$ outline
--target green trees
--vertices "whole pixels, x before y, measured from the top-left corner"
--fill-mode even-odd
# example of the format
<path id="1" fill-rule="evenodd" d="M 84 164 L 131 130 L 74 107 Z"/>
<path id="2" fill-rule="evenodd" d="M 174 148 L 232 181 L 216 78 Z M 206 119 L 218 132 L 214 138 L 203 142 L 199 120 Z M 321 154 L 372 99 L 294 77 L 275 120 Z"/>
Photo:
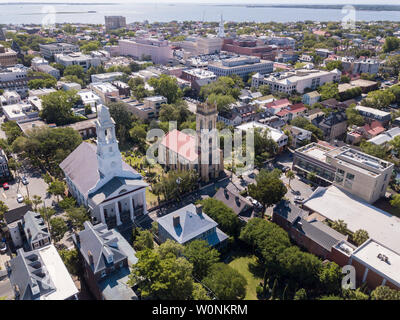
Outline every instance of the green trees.
<path id="1" fill-rule="evenodd" d="M 51 233 L 52 238 L 57 242 L 62 239 L 64 235 L 68 230 L 68 228 L 63 218 L 59 217 L 55 217 L 55 218 L 50 219 Z"/>
<path id="2" fill-rule="evenodd" d="M 258 91 L 264 96 L 271 94 L 271 89 L 269 85 L 261 85 L 260 87 L 259 85 Z"/>
<path id="3" fill-rule="evenodd" d="M 217 106 L 218 112 L 222 113 L 227 112 L 230 110 L 230 105 L 234 103 L 235 103 L 236 100 L 231 96 L 229 95 L 217 94 L 213 93 L 208 96 L 208 102 L 212 104 L 216 104 Z"/>
<path id="4" fill-rule="evenodd" d="M 259 253 L 263 260 L 263 262 L 267 268 L 272 270 L 276 265 L 278 254 L 290 246 L 290 241 L 287 233 L 277 225 L 261 218 L 252 218 L 241 231 L 240 239 L 255 249 Z"/>
<path id="5" fill-rule="evenodd" d="M 63 73 L 64 77 L 67 76 L 75 76 L 79 79 L 83 81 L 85 81 L 85 72 L 83 67 L 79 65 L 70 65 L 65 68 Z"/>
<path id="6" fill-rule="evenodd" d="M 35 79 L 31 80 L 28 82 L 28 86 L 30 90 L 42 88 L 51 88 L 56 86 L 57 82 L 56 78 L 52 77 L 52 79 Z"/>
<path id="7" fill-rule="evenodd" d="M 129 85 L 132 91 L 133 96 L 138 100 L 140 100 L 146 97 L 150 94 L 148 90 L 145 89 L 145 84 L 143 79 L 138 77 L 134 78 L 132 78 L 128 81 L 128 85 Z"/>
<path id="8" fill-rule="evenodd" d="M 67 212 L 67 217 L 70 222 L 75 230 L 78 231 L 83 229 L 83 224 L 84 222 L 89 220 L 89 216 L 86 208 L 82 206 L 80 207 L 72 207 L 66 210 Z"/>
<path id="9" fill-rule="evenodd" d="M 312 132 L 314 141 L 315 140 L 324 138 L 323 137 L 323 131 L 319 128 L 314 125 L 309 121 L 305 118 L 301 117 L 297 117 L 293 119 L 290 124 L 293 126 L 298 126 L 296 127 L 302 128 L 311 132 Z"/>
<path id="10" fill-rule="evenodd" d="M 322 101 L 333 98 L 339 100 L 340 97 L 339 96 L 338 84 L 337 83 L 329 82 L 321 86 L 318 90 L 321 95 L 321 99 Z"/>
<path id="11" fill-rule="evenodd" d="M 248 186 L 249 195 L 255 199 L 260 202 L 263 207 L 262 213 L 264 216 L 265 208 L 269 207 L 279 202 L 284 196 L 287 192 L 287 188 L 280 179 L 281 172 L 279 170 L 275 170 L 271 172 L 262 169 L 256 178 L 256 184 L 252 184 Z"/>
<path id="12" fill-rule="evenodd" d="M 97 50 L 101 47 L 101 43 L 100 42 L 95 40 L 96 41 L 90 41 L 84 44 L 80 47 L 80 50 L 85 53 L 89 53 L 89 52 Z"/>
<path id="13" fill-rule="evenodd" d="M 400 210 L 400 194 L 395 194 L 391 200 L 390 201 L 391 206 L 395 207 L 396 209 Z"/>
<path id="14" fill-rule="evenodd" d="M 156 94 L 161 95 L 167 98 L 169 104 L 174 103 L 183 96 L 181 89 L 179 87 L 176 79 L 164 74 L 163 74 L 158 78 L 153 78 L 149 79 L 148 83 L 153 87 Z"/>
<path id="15" fill-rule="evenodd" d="M 289 188 L 291 188 L 290 184 L 291 182 L 291 180 L 295 179 L 295 175 L 293 171 L 292 170 L 288 170 L 285 174 L 285 175 L 289 180 Z"/>
<path id="16" fill-rule="evenodd" d="M 28 130 L 24 136 L 20 136 L 13 142 L 12 147 L 13 152 L 17 153 L 20 159 L 29 159 L 31 163 L 45 168 L 53 174 L 55 174 L 60 171 L 58 165 L 83 141 L 79 133 L 71 128 L 54 128 L 42 127 L 31 130 Z"/>
<path id="17" fill-rule="evenodd" d="M 81 267 L 79 260 L 78 251 L 75 249 L 70 250 L 64 249 L 58 251 L 62 260 L 70 273 L 74 275 L 78 275 L 80 271 Z"/>
<path id="18" fill-rule="evenodd" d="M 182 129 L 182 124 L 186 122 L 195 120 L 195 114 L 191 113 L 185 101 L 180 100 L 173 104 L 164 104 L 161 108 L 159 114 L 159 120 L 163 122 L 176 121 L 178 126 L 178 129 Z"/>
<path id="19" fill-rule="evenodd" d="M 215 81 L 202 87 L 200 91 L 200 96 L 204 101 L 213 94 L 222 98 L 222 96 L 228 96 L 228 98 L 223 99 L 229 99 L 229 96 L 235 100 L 239 97 L 240 93 L 240 89 L 235 82 L 233 78 L 229 77 L 220 77 Z"/>
<path id="20" fill-rule="evenodd" d="M 64 195 L 65 191 L 65 186 L 64 182 L 56 179 L 50 183 L 47 189 L 47 191 L 48 193 L 57 197 L 57 202 L 59 202 L 59 196 L 60 196 Z"/>
<path id="21" fill-rule="evenodd" d="M 381 159 L 386 159 L 388 150 L 387 149 L 385 146 L 382 146 L 376 145 L 370 142 L 364 141 L 362 141 L 360 145 L 361 151 L 370 155 L 377 157 Z"/>
<path id="22" fill-rule="evenodd" d="M 347 225 L 343 220 L 336 220 L 332 222 L 331 227 L 332 228 L 340 233 L 344 235 L 347 235 L 348 232 Z"/>
<path id="23" fill-rule="evenodd" d="M 237 271 L 228 265 L 221 263 L 217 263 L 212 265 L 207 276 L 203 280 L 204 284 L 213 291 L 219 300 L 240 300 L 244 298 L 246 293 L 246 288 L 247 282 L 245 278 Z"/>
<path id="24" fill-rule="evenodd" d="M 153 238 L 152 233 L 148 230 L 137 230 L 137 234 L 135 239 L 134 242 L 134 247 L 136 251 L 140 251 L 146 249 L 153 249 L 154 247 Z"/>
<path id="25" fill-rule="evenodd" d="M 398 156 L 400 153 L 400 136 L 397 136 L 389 142 L 390 146 L 392 146 L 394 151 L 395 151 Z"/>
<path id="26" fill-rule="evenodd" d="M 382 48 L 385 53 L 387 53 L 398 49 L 400 45 L 400 40 L 396 37 L 386 37 L 385 42 Z"/>
<path id="27" fill-rule="evenodd" d="M 107 105 L 109 108 L 110 116 L 114 119 L 115 123 L 115 127 L 117 139 L 123 144 L 129 139 L 129 131 L 133 126 L 132 117 L 125 104 L 118 102 L 114 102 L 116 103 L 111 103 Z"/>
<path id="28" fill-rule="evenodd" d="M 58 126 L 69 124 L 75 122 L 78 117 L 74 116 L 72 108 L 80 101 L 80 97 L 76 93 L 74 90 L 70 91 L 65 91 L 61 90 L 56 92 L 51 93 L 42 97 L 42 109 L 40 113 L 41 118 L 48 123 L 54 123 Z"/>
<path id="29" fill-rule="evenodd" d="M 231 236 L 235 237 L 239 236 L 240 231 L 241 223 L 237 215 L 233 211 L 232 209 L 227 206 L 222 202 L 213 198 L 208 198 L 200 201 L 203 206 L 203 211 L 218 223 L 220 229 L 225 232 Z"/>
<path id="30" fill-rule="evenodd" d="M 367 231 L 362 229 L 360 229 L 356 231 L 355 232 L 352 238 L 353 238 L 354 243 L 358 246 L 359 246 L 369 239 L 369 235 Z"/>
<path id="31" fill-rule="evenodd" d="M 354 106 L 351 106 L 345 110 L 346 113 L 348 125 L 351 126 L 353 125 L 360 126 L 364 125 L 364 119 L 355 108 Z"/>
<path id="32" fill-rule="evenodd" d="M 264 162 L 272 158 L 276 154 L 278 150 L 278 146 L 276 142 L 271 138 L 269 130 L 265 130 L 255 129 L 254 132 L 254 138 L 255 160 L 255 164 L 260 167 L 262 167 Z"/>
<path id="33" fill-rule="evenodd" d="M 391 91 L 387 90 L 375 90 L 377 91 L 372 91 L 368 93 L 367 97 L 361 103 L 365 106 L 380 109 L 387 108 L 391 105 L 390 104 L 396 101 L 396 96 Z"/>
<path id="34" fill-rule="evenodd" d="M 145 249 L 136 253 L 138 261 L 132 268 L 128 284 L 132 286 L 138 284 L 138 289 L 143 298 L 148 298 L 166 300 L 186 300 L 191 298 L 194 290 L 193 280 L 191 276 L 193 268 L 191 264 L 184 258 L 178 256 L 169 251 L 163 258 L 159 253 L 159 249 L 153 250 Z M 159 248 L 164 247 L 163 243 Z"/>
<path id="35" fill-rule="evenodd" d="M 341 290 L 341 287 L 342 275 L 341 269 L 336 263 L 332 262 L 328 262 L 330 263 L 325 264 L 320 267 L 319 273 L 319 277 L 320 287 L 324 289 L 323 290 L 324 293 L 328 292 L 332 294 L 340 294 Z"/>
<path id="36" fill-rule="evenodd" d="M 307 300 L 307 294 L 305 289 L 303 288 L 302 288 L 297 291 L 296 292 L 294 296 L 294 300 Z"/>
<path id="37" fill-rule="evenodd" d="M 326 63 L 326 67 L 328 71 L 331 71 L 335 69 L 343 70 L 343 68 L 342 61 L 338 60 L 332 60 L 334 61 L 330 61 Z"/>
<path id="38" fill-rule="evenodd" d="M 7 205 L 2 201 L 0 201 L 0 221 L 3 221 L 4 217 L 4 215 L 8 210 L 9 209 Z"/>
<path id="39" fill-rule="evenodd" d="M 15 121 L 6 121 L 8 122 L 3 122 L 1 125 L 1 129 L 5 132 L 7 139 L 7 143 L 11 145 L 18 137 L 22 135 L 22 132 L 18 125 Z"/>
<path id="40" fill-rule="evenodd" d="M 380 286 L 376 288 L 371 292 L 371 299 L 374 300 L 400 300 L 400 291 L 392 289 L 386 286 Z"/>
<path id="41" fill-rule="evenodd" d="M 208 245 L 206 241 L 200 240 L 195 240 L 190 242 L 190 243 L 186 245 L 183 253 L 186 258 L 193 264 L 193 273 L 197 278 L 201 279 L 205 277 L 209 272 L 211 266 L 219 261 L 219 252 Z"/>
<path id="42" fill-rule="evenodd" d="M 165 176 L 161 177 L 160 181 L 152 186 L 152 190 L 154 194 L 159 195 L 164 195 L 164 199 L 168 200 L 172 199 L 177 198 L 182 194 L 192 191 L 197 187 L 198 175 L 194 170 L 190 170 L 188 171 L 171 171 Z M 175 181 L 180 180 L 180 185 Z"/>

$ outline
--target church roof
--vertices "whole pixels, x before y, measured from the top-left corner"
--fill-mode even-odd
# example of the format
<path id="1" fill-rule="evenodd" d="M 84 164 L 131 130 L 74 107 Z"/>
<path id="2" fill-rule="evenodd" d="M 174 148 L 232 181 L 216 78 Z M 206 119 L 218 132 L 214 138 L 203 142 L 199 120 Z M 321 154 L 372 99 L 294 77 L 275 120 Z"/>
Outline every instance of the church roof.
<path id="1" fill-rule="evenodd" d="M 96 145 L 86 142 L 82 142 L 60 165 L 60 167 L 71 180 L 80 193 L 87 197 L 89 190 L 95 186 L 100 179 L 100 175 L 98 169 L 97 153 Z M 133 173 L 138 174 L 135 170 L 126 163 L 122 161 L 122 169 L 125 171 L 129 171 Z"/>
<path id="2" fill-rule="evenodd" d="M 192 162 L 196 161 L 198 157 L 196 150 L 196 142 L 195 137 L 184 133 L 175 129 L 166 134 L 162 140 L 161 144 L 179 155 L 184 158 Z"/>

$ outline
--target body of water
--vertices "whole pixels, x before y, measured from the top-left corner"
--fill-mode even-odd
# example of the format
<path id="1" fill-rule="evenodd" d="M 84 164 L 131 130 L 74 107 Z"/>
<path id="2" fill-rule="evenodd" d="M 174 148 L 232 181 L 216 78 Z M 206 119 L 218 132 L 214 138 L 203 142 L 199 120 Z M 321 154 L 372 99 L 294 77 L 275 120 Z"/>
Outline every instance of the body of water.
<path id="1" fill-rule="evenodd" d="M 55 12 L 55 23 L 82 23 L 103 24 L 105 15 L 122 15 L 126 17 L 128 23 L 147 20 L 151 22 L 166 22 L 174 20 L 181 21 L 189 20 L 200 21 L 219 21 L 221 13 L 226 21 L 245 22 L 268 22 L 272 21 L 281 22 L 303 21 L 307 20 L 320 21 L 341 21 L 345 15 L 339 9 L 318 9 L 284 8 L 252 7 L 196 4 L 165 4 L 149 3 L 145 4 L 141 3 L 119 4 L 98 4 L 94 5 L 82 4 L 58 4 L 54 5 L 36 4 L 0 4 L 0 24 L 6 24 L 10 23 L 17 24 L 41 23 L 49 12 Z M 400 21 L 400 11 L 356 11 L 356 21 L 378 21 L 383 20 Z"/>

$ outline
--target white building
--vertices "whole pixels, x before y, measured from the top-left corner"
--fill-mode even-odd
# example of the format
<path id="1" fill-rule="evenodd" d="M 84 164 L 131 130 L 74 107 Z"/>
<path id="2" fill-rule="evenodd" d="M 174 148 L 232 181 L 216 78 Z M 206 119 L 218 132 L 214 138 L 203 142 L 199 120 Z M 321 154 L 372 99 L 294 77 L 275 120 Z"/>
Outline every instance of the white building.
<path id="1" fill-rule="evenodd" d="M 257 87 L 264 84 L 269 85 L 273 92 L 283 92 L 289 94 L 296 91 L 302 94 L 307 88 L 311 89 L 315 89 L 328 82 L 338 82 L 341 77 L 341 72 L 337 69 L 332 71 L 299 69 L 299 70 L 282 73 L 276 73 L 265 77 L 261 79 L 255 75 L 252 78 L 252 86 Z"/>
<path id="2" fill-rule="evenodd" d="M 49 62 L 45 59 L 40 57 L 36 57 L 32 59 L 31 64 L 32 69 L 36 71 L 46 73 L 51 75 L 57 79 L 61 78 L 60 77 L 60 71 L 57 69 L 49 65 Z"/>
<path id="3" fill-rule="evenodd" d="M 88 105 L 92 107 L 92 111 L 94 107 L 94 112 L 96 112 L 96 106 L 101 104 L 102 102 L 101 98 L 92 91 L 90 90 L 82 90 L 77 93 L 81 98 L 84 106 Z"/>
<path id="4" fill-rule="evenodd" d="M 75 52 L 77 53 L 59 54 L 55 54 L 55 59 L 56 63 L 59 63 L 66 67 L 69 66 L 73 65 L 77 65 L 82 66 L 85 71 L 87 71 L 91 66 L 96 67 L 100 65 L 101 63 L 101 59 L 97 57 L 92 57 L 94 56 L 84 54 L 80 52 Z"/>
<path id="5" fill-rule="evenodd" d="M 100 97 L 101 101 L 105 104 L 105 103 L 110 101 L 114 98 L 120 97 L 119 96 L 119 90 L 114 86 L 110 83 L 106 82 L 103 83 L 101 82 L 99 83 L 92 83 L 88 86 L 96 95 Z"/>
<path id="6" fill-rule="evenodd" d="M 96 82 L 111 82 L 115 80 L 117 78 L 123 76 L 123 73 L 121 72 L 112 72 L 108 73 L 96 74 L 91 75 L 91 82 L 95 83 Z"/>
<path id="7" fill-rule="evenodd" d="M 221 61 L 211 62 L 208 65 L 208 70 L 213 72 L 217 77 L 224 76 L 229 76 L 234 74 L 238 75 L 243 78 L 247 77 L 251 73 L 256 73 L 265 74 L 273 72 L 273 61 L 261 60 L 260 58 L 251 56 L 241 56 L 239 57 L 227 59 Z"/>
<path id="8" fill-rule="evenodd" d="M 169 60 L 173 58 L 173 51 L 169 44 L 167 40 L 161 40 L 149 38 L 141 39 L 137 38 L 133 40 L 119 40 L 119 51 L 121 55 L 131 56 L 137 59 L 141 59 L 145 56 L 150 56 L 153 63 L 158 64 L 166 64 Z"/>
<path id="9" fill-rule="evenodd" d="M 79 204 L 84 205 L 90 209 L 92 217 L 95 222 L 101 222 L 111 228 L 131 221 L 147 213 L 145 190 L 148 184 L 142 180 L 142 176 L 126 163 L 122 159 L 115 133 L 115 122 L 110 116 L 109 109 L 101 104 L 98 108 L 98 118 L 96 122 L 97 145 L 84 142 L 73 151 L 60 165 L 65 175 L 68 188 Z"/>
<path id="10" fill-rule="evenodd" d="M 73 44 L 65 43 L 51 43 L 49 44 L 39 44 L 41 54 L 44 58 L 48 59 L 52 59 L 55 54 L 66 53 L 75 52 L 79 52 L 79 46 Z"/>
<path id="11" fill-rule="evenodd" d="M 17 92 L 21 97 L 25 97 L 28 92 L 28 87 L 27 85 L 28 81 L 27 76 L 27 72 L 28 68 L 27 68 L 22 65 L 17 65 L 15 66 L 0 70 L 0 89 L 7 90 L 12 90 Z"/>

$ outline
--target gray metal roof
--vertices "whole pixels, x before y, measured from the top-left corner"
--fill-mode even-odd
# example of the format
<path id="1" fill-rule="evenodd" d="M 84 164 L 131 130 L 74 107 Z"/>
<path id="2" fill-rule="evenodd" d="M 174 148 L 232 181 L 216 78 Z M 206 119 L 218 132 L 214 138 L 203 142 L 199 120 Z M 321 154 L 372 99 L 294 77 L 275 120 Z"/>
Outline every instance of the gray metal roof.
<path id="1" fill-rule="evenodd" d="M 312 240 L 327 250 L 330 251 L 332 247 L 336 245 L 339 241 L 343 240 L 347 240 L 347 236 L 343 235 L 321 222 L 316 220 L 309 222 L 303 219 L 304 218 L 299 218 L 294 225 L 294 229 L 295 228 L 302 233 L 308 238 Z"/>
<path id="2" fill-rule="evenodd" d="M 108 276 L 104 279 L 98 283 L 99 288 L 106 300 L 139 300 L 136 294 L 131 287 L 127 284 L 129 277 L 130 271 L 128 267 L 125 267 L 120 269 L 116 272 Z"/>
<path id="3" fill-rule="evenodd" d="M 240 215 L 240 214 L 248 211 L 252 211 L 253 207 L 253 205 L 246 199 L 238 193 L 235 193 L 225 188 L 219 188 L 217 192 L 214 196 L 214 198 L 221 201 L 229 207 L 238 215 Z"/>
<path id="4" fill-rule="evenodd" d="M 10 274 L 10 281 L 13 286 L 17 286 L 20 293 L 19 300 L 39 300 L 41 295 L 55 291 L 56 289 L 40 256 L 37 250 L 28 252 L 24 252 L 22 248 L 17 251 L 17 256 L 10 260 L 11 273 Z"/>
<path id="5" fill-rule="evenodd" d="M 23 217 L 23 222 L 24 220 L 23 226 L 25 233 L 28 237 L 29 232 L 31 235 L 31 239 L 29 239 L 30 242 L 50 237 L 50 234 L 46 225 L 40 214 L 32 211 L 28 211 Z"/>
<path id="6" fill-rule="evenodd" d="M 163 228 L 172 236 L 175 241 L 182 244 L 192 240 L 198 236 L 211 229 L 219 225 L 207 215 L 203 212 L 201 215 L 196 213 L 196 208 L 194 204 L 190 204 L 169 214 L 158 219 L 157 221 L 159 225 Z M 179 216 L 179 226 L 175 227 L 173 223 L 173 216 Z"/>
<path id="7" fill-rule="evenodd" d="M 94 187 L 100 178 L 100 174 L 98 169 L 97 150 L 96 145 L 86 142 L 82 142 L 60 165 L 60 167 L 71 180 L 78 190 L 86 197 L 87 197 L 89 190 Z M 123 161 L 122 164 L 122 169 L 125 171 L 129 171 L 138 174 L 133 168 Z"/>
<path id="8" fill-rule="evenodd" d="M 127 246 L 127 241 L 121 237 L 115 229 L 108 230 L 106 225 L 102 223 L 94 226 L 89 222 L 87 220 L 84 224 L 85 229 L 79 232 L 79 237 L 80 241 L 79 244 L 74 236 L 74 240 L 78 247 L 82 255 L 85 259 L 88 265 L 90 265 L 94 273 L 97 273 L 102 271 L 113 264 L 117 264 L 126 259 L 134 263 L 138 260 L 134 257 L 135 252 L 129 244 Z M 89 251 L 93 257 L 93 264 L 90 264 Z M 111 256 L 113 261 L 108 263 L 107 258 Z M 131 250 L 127 250 L 128 246 Z"/>
<path id="9" fill-rule="evenodd" d="M 279 215 L 284 218 L 290 223 L 294 223 L 297 218 L 300 217 L 304 217 L 308 214 L 306 212 L 297 206 L 291 203 L 290 201 L 282 200 L 273 208 L 273 213 Z"/>

